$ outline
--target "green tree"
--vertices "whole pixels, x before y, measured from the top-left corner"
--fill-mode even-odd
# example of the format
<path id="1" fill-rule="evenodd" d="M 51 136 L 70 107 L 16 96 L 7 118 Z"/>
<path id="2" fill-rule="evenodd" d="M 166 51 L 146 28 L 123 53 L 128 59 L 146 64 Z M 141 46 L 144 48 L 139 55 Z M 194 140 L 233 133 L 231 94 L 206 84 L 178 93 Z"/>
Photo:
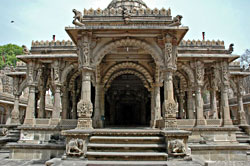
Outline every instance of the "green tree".
<path id="1" fill-rule="evenodd" d="M 0 69 L 1 69 L 7 65 L 14 66 L 17 64 L 15 63 L 19 60 L 16 57 L 16 55 L 21 55 L 23 52 L 23 48 L 19 46 L 12 44 L 8 44 L 6 45 L 0 46 Z"/>

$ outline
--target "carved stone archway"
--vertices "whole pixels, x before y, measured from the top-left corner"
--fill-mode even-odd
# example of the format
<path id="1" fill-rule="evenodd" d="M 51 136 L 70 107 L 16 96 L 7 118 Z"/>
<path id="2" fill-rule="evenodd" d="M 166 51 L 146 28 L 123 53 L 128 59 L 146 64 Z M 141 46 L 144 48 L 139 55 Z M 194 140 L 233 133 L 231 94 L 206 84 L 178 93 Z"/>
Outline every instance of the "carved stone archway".
<path id="1" fill-rule="evenodd" d="M 111 42 L 105 45 L 100 49 L 96 51 L 93 52 L 94 57 L 93 58 L 93 63 L 96 64 L 100 64 L 105 55 L 109 53 L 114 49 L 118 47 L 125 46 L 136 46 L 141 48 L 147 51 L 152 57 L 157 65 L 162 66 L 163 66 L 163 58 L 161 50 L 158 50 L 151 45 L 147 43 L 144 41 L 139 40 L 135 39 L 121 39 L 123 40 L 114 41 L 116 42 Z"/>
<path id="2" fill-rule="evenodd" d="M 118 77 L 122 75 L 129 74 L 135 75 L 136 76 L 141 79 L 141 80 L 143 83 L 146 89 L 147 88 L 150 92 L 151 90 L 151 86 L 149 82 L 148 82 L 144 76 L 144 75 L 139 72 L 133 70 L 129 70 L 130 69 L 126 70 L 122 70 L 113 74 L 110 78 L 110 79 L 104 82 L 105 88 L 106 90 L 110 87 L 113 80 Z"/>
<path id="3" fill-rule="evenodd" d="M 142 66 L 138 64 L 131 62 L 122 62 L 124 63 L 120 63 L 113 66 L 109 69 L 108 70 L 104 76 L 102 80 L 103 83 L 109 82 L 108 81 L 114 73 L 120 70 L 126 70 L 131 69 L 140 73 L 143 75 L 149 84 L 153 83 L 153 78 L 149 72 Z"/>

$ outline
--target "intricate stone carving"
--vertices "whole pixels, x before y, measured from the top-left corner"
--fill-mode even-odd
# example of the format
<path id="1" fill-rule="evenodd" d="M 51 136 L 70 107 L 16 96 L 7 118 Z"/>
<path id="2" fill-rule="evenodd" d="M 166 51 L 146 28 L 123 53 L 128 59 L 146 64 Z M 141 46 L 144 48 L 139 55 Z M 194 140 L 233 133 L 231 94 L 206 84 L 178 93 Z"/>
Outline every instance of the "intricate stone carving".
<path id="1" fill-rule="evenodd" d="M 166 100 L 165 103 L 165 117 L 171 118 L 175 118 L 176 117 L 176 113 L 178 110 L 178 104 L 176 102 L 166 103 Z"/>
<path id="2" fill-rule="evenodd" d="M 83 19 L 82 13 L 81 12 L 76 10 L 77 9 L 73 9 L 73 13 L 76 15 L 72 18 L 74 18 L 73 23 L 74 24 L 79 26 L 80 24 L 80 26 L 84 24 L 81 23 Z"/>
<path id="3" fill-rule="evenodd" d="M 196 69 L 195 67 L 196 73 L 196 80 L 198 85 L 201 86 L 203 85 L 204 81 L 204 64 L 202 62 L 198 61 L 196 63 Z"/>
<path id="4" fill-rule="evenodd" d="M 81 118 L 90 118 L 92 114 L 93 110 L 93 106 L 91 102 L 90 101 L 86 101 L 82 100 L 77 104 L 77 109 L 78 117 Z"/>
<path id="5" fill-rule="evenodd" d="M 28 46 L 22 45 L 24 55 L 25 54 L 26 55 L 30 55 L 30 52 L 28 48 L 26 47 Z"/>
<path id="6" fill-rule="evenodd" d="M 123 9 L 123 18 L 126 24 L 129 22 L 131 16 L 131 12 L 125 7 Z"/>
<path id="7" fill-rule="evenodd" d="M 232 54 L 234 50 L 233 46 L 234 48 L 234 44 L 233 43 L 229 45 L 229 49 L 226 51 L 228 54 Z"/>
<path id="8" fill-rule="evenodd" d="M 70 140 L 66 146 L 66 154 L 69 156 L 74 156 L 78 157 L 83 155 L 84 153 L 84 148 L 85 142 L 81 139 L 77 139 L 79 138 L 75 139 L 74 138 Z"/>
<path id="9" fill-rule="evenodd" d="M 1 133 L 3 136 L 7 136 L 9 132 L 10 131 L 6 128 L 2 128 Z"/>
<path id="10" fill-rule="evenodd" d="M 173 18 L 173 23 L 172 23 L 168 26 L 180 26 L 181 25 L 181 21 L 183 17 L 181 15 L 177 15 L 177 16 Z"/>
<path id="11" fill-rule="evenodd" d="M 222 72 L 222 81 L 224 85 L 225 86 L 229 86 L 229 77 L 228 64 L 224 62 L 223 63 L 221 68 Z"/>
<path id="12" fill-rule="evenodd" d="M 165 43 L 165 64 L 167 64 L 171 61 L 172 57 L 172 44 L 170 43 Z"/>
<path id="13" fill-rule="evenodd" d="M 81 40 L 78 41 L 78 51 L 79 61 L 80 65 L 84 67 L 88 67 L 90 63 L 90 46 L 88 38 L 88 36 L 83 36 Z"/>
<path id="14" fill-rule="evenodd" d="M 186 154 L 186 150 L 185 145 L 183 141 L 184 140 L 180 140 L 176 139 L 178 140 L 172 140 L 168 142 L 168 154 L 175 155 L 182 155 Z"/>

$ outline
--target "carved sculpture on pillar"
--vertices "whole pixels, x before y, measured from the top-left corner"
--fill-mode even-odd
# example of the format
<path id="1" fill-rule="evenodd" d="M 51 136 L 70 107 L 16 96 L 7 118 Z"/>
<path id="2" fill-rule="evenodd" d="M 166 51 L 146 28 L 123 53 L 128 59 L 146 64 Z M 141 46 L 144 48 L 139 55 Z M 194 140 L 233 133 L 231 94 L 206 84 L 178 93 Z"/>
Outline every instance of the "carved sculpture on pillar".
<path id="1" fill-rule="evenodd" d="M 247 125 L 245 111 L 244 112 L 243 99 L 244 91 L 243 82 L 243 78 L 239 77 L 237 77 L 237 91 L 238 107 L 238 124 L 241 126 Z"/>
<path id="2" fill-rule="evenodd" d="M 224 60 L 221 64 L 221 96 L 222 116 L 223 114 L 223 125 L 226 126 L 232 126 L 232 121 L 230 115 L 230 111 L 228 97 L 229 81 L 229 74 L 228 63 L 225 61 Z"/>
<path id="3" fill-rule="evenodd" d="M 78 40 L 78 49 L 79 63 L 80 67 L 89 67 L 90 63 L 90 43 L 88 35 L 87 34 L 83 36 L 79 39 L 81 40 Z"/>
<path id="4" fill-rule="evenodd" d="M 91 118 L 93 110 L 93 106 L 91 102 L 90 101 L 86 101 L 82 100 L 77 104 L 78 121 L 77 129 L 78 128 L 83 129 L 88 128 L 92 128 L 92 120 Z"/>
<path id="5" fill-rule="evenodd" d="M 204 83 L 204 64 L 200 61 L 196 61 L 194 65 L 195 69 L 196 86 L 196 107 L 197 119 L 196 124 L 197 126 L 201 126 L 206 125 L 206 122 L 204 117 L 203 106 L 203 99 L 201 93 L 201 89 Z"/>

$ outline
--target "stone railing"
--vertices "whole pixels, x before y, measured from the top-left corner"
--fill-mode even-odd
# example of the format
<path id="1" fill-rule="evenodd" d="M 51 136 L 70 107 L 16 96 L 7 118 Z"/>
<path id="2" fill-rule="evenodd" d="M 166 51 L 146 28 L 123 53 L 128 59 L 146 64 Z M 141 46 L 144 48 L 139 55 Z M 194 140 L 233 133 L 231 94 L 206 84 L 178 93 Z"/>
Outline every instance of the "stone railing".
<path id="1" fill-rule="evenodd" d="M 66 40 L 61 41 L 57 40 L 58 41 L 50 41 L 46 40 L 48 41 L 32 41 L 32 47 L 55 47 L 70 46 L 75 46 L 73 42 L 69 40 L 65 41 Z"/>
<path id="2" fill-rule="evenodd" d="M 224 41 L 216 40 L 218 41 L 212 40 L 213 41 L 207 40 L 208 41 L 202 40 L 204 41 L 196 40 L 198 41 L 194 40 L 189 40 L 185 41 L 187 40 L 182 40 L 179 46 L 184 47 L 224 47 Z"/>
<path id="3" fill-rule="evenodd" d="M 167 11 L 165 8 L 159 9 L 156 8 L 152 10 L 153 9 L 148 8 L 144 9 L 145 8 L 136 9 L 138 8 L 134 8 L 130 11 L 127 11 L 127 14 L 131 16 L 171 16 L 171 11 L 170 7 Z M 84 16 L 123 16 L 126 11 L 125 12 L 122 8 L 114 9 L 116 8 L 106 9 L 103 10 L 99 8 L 95 10 L 91 8 L 92 9 L 86 10 L 88 9 L 84 9 Z"/>

